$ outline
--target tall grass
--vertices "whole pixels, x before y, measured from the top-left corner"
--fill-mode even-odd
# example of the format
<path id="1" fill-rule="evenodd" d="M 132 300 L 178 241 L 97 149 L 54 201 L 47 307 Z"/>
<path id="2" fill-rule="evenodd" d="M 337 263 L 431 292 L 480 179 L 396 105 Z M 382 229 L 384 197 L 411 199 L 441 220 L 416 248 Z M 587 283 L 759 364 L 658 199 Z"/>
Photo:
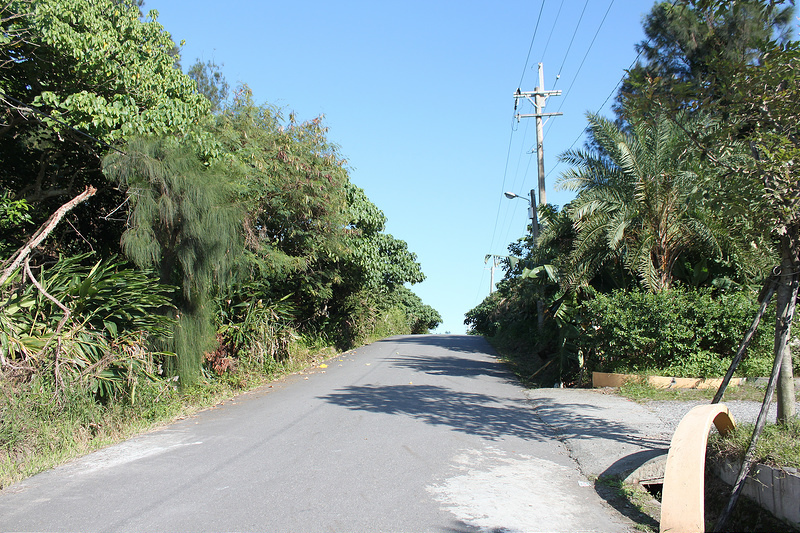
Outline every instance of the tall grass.
<path id="1" fill-rule="evenodd" d="M 0 380 L 0 488 L 4 488 L 15 482 L 65 461 L 111 444 L 155 425 L 174 419 L 184 408 L 177 390 L 168 382 L 143 381 L 138 388 L 137 400 L 134 405 L 128 400 L 112 399 L 105 403 L 98 403 L 90 392 L 74 383 L 58 386 L 38 375 L 28 383 L 13 385 L 8 380 Z"/>

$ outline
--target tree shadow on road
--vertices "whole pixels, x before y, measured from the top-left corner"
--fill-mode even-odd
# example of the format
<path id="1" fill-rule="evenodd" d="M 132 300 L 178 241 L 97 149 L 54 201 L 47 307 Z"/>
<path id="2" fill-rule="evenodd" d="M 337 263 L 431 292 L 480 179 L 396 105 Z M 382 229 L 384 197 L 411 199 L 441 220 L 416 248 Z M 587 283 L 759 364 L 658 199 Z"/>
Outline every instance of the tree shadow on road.
<path id="1" fill-rule="evenodd" d="M 388 360 L 394 366 L 419 371 L 427 374 L 475 378 L 491 377 L 500 379 L 507 382 L 517 382 L 516 377 L 500 362 L 489 360 L 478 360 L 455 356 L 419 355 L 405 355 L 401 354 Z"/>
<path id="2" fill-rule="evenodd" d="M 489 356 L 496 357 L 496 353 L 492 346 L 482 336 L 468 335 L 441 335 L 428 334 L 424 335 L 411 335 L 390 337 L 376 342 L 376 344 L 383 343 L 403 344 L 429 347 L 442 348 L 452 352 L 466 353 L 471 354 L 483 354 Z"/>
<path id="3" fill-rule="evenodd" d="M 573 441 L 590 440 L 600 438 L 652 450 L 663 450 L 669 447 L 671 435 L 665 433 L 661 434 L 657 431 L 642 435 L 640 427 L 620 421 L 612 420 L 604 414 L 607 408 L 589 403 L 550 401 L 546 399 L 540 399 L 535 402 L 534 408 L 538 416 L 542 418 L 561 438 Z"/>
<path id="4" fill-rule="evenodd" d="M 536 418 L 527 402 L 467 392 L 460 392 L 444 387 L 423 385 L 368 386 L 351 386 L 320 398 L 331 403 L 351 409 L 409 417 L 429 424 L 449 427 L 455 430 L 491 440 L 500 440 L 509 436 L 539 441 L 552 438 L 552 432 Z"/>

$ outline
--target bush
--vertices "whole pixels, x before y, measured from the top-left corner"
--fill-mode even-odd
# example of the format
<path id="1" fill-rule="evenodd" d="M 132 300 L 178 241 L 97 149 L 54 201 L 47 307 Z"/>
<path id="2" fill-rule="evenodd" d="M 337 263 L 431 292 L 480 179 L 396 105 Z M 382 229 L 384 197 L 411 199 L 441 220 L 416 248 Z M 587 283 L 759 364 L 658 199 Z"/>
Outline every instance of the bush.
<path id="1" fill-rule="evenodd" d="M 758 303 L 743 292 L 715 295 L 709 290 L 674 289 L 651 294 L 640 290 L 616 291 L 610 294 L 601 294 L 583 304 L 582 314 L 587 322 L 583 326 L 585 333 L 577 341 L 590 369 L 614 372 L 642 372 L 655 370 L 678 377 L 705 377 L 724 374 L 758 308 Z M 765 316 L 739 369 L 739 375 L 768 375 L 772 360 L 772 339 L 769 334 L 773 321 Z"/>
<path id="2" fill-rule="evenodd" d="M 35 269 L 34 274 L 49 296 L 17 274 L 0 289 L 0 349 L 6 356 L 0 365 L 0 380 L 27 381 L 32 375 L 49 375 L 58 388 L 66 379 L 78 382 L 98 398 L 106 401 L 113 396 L 129 396 L 134 399 L 139 378 L 156 379 L 165 354 L 149 351 L 148 340 L 169 335 L 173 321 L 162 314 L 169 307 L 172 288 L 160 284 L 146 273 L 133 270 L 114 258 L 99 261 L 93 265 L 84 264 L 89 258 L 89 253 L 71 257 L 62 257 L 50 268 Z"/>

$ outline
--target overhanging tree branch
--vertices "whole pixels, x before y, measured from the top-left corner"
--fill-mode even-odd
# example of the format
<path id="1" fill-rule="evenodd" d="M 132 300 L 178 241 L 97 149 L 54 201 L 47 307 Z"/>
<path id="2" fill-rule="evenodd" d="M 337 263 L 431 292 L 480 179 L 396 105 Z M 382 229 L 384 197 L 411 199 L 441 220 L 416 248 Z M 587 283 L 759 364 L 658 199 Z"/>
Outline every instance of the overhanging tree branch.
<path id="1" fill-rule="evenodd" d="M 49 219 L 42 225 L 26 244 L 17 251 L 14 256 L 2 264 L 4 268 L 0 281 L 1 287 L 17 269 L 35 247 L 39 245 L 53 230 L 64 216 L 76 206 L 94 195 L 98 190 L 92 186 L 88 186 L 82 193 L 63 205 L 51 215 Z"/>

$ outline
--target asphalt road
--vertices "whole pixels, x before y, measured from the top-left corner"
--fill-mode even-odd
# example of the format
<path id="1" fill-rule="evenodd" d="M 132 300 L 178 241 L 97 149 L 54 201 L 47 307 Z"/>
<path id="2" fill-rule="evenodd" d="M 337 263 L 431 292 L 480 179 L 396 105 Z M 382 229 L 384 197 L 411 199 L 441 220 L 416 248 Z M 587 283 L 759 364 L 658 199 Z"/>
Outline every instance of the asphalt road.
<path id="1" fill-rule="evenodd" d="M 517 380 L 493 357 L 491 347 L 479 336 L 397 336 L 333 358 L 320 367 L 290 377 L 165 428 L 106 449 L 31 478 L 0 493 L 0 531 L 189 531 L 352 532 L 405 531 L 409 532 L 628 531 L 628 526 L 598 495 L 549 428 L 538 419 Z"/>

